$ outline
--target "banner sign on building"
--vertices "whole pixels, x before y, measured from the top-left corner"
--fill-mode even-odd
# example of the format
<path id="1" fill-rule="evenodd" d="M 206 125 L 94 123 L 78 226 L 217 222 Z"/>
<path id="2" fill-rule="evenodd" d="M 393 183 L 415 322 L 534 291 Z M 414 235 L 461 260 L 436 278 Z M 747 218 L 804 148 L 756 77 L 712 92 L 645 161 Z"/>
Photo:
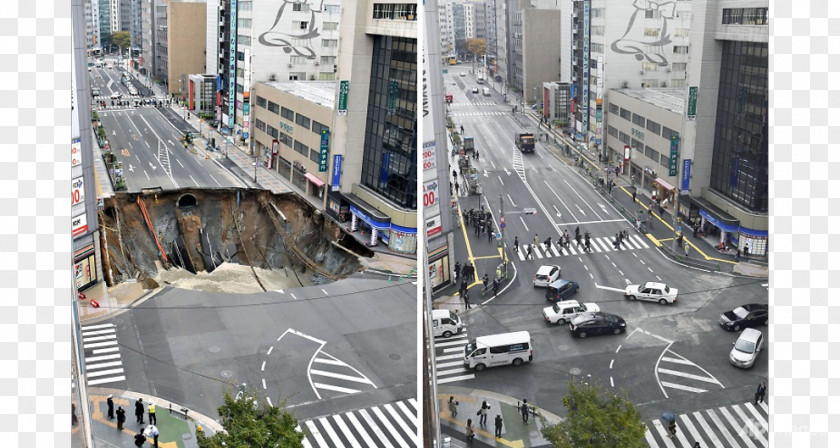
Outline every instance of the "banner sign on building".
<path id="1" fill-rule="evenodd" d="M 326 172 L 328 168 L 328 161 L 329 139 L 330 131 L 327 129 L 322 129 L 321 134 L 320 147 L 319 168 L 319 172 Z"/>
<path id="2" fill-rule="evenodd" d="M 691 158 L 683 160 L 682 178 L 682 182 L 681 189 L 684 191 L 688 191 L 689 187 L 690 176 L 691 162 Z"/>
<path id="3" fill-rule="evenodd" d="M 687 114 L 688 119 L 694 119 L 696 116 L 696 110 L 698 91 L 698 87 L 694 86 L 689 88 L 688 103 Z"/>
<path id="4" fill-rule="evenodd" d="M 341 173 L 342 157 L 344 157 L 340 154 L 336 154 L 338 155 L 334 155 L 334 161 L 332 173 L 332 191 L 339 191 L 340 177 Z"/>
<path id="5" fill-rule="evenodd" d="M 670 152 L 669 169 L 669 176 L 677 176 L 678 166 L 679 140 L 679 135 L 672 135 L 671 140 Z"/>
<path id="6" fill-rule="evenodd" d="M 84 188 L 84 179 L 82 175 L 78 177 L 73 179 L 71 185 L 71 206 L 78 204 L 83 202 L 85 197 Z"/>
<path id="7" fill-rule="evenodd" d="M 341 80 L 339 84 L 339 95 L 337 111 L 337 115 L 342 116 L 347 114 L 347 104 L 349 92 L 349 80 Z"/>
<path id="8" fill-rule="evenodd" d="M 437 180 L 431 180 L 423 184 L 423 206 L 428 207 L 439 204 L 439 196 L 440 196 L 438 192 L 439 184 Z"/>
<path id="9" fill-rule="evenodd" d="M 71 224 L 72 232 L 72 236 L 75 237 L 79 235 L 84 234 L 88 229 L 86 218 L 86 212 L 84 212 L 80 215 L 72 218 Z"/>
<path id="10" fill-rule="evenodd" d="M 583 50 L 582 63 L 583 67 L 582 80 L 582 100 L 579 106 L 581 109 L 582 127 L 584 133 L 589 131 L 589 106 L 590 70 L 589 66 L 590 56 L 590 5 L 589 0 L 584 0 L 583 9 Z"/>
<path id="11" fill-rule="evenodd" d="M 236 60 L 237 28 L 237 0 L 230 0 L 230 32 L 229 37 L 230 49 L 228 82 L 229 80 L 228 91 L 228 117 L 229 115 L 228 127 L 233 128 L 235 123 L 236 85 Z"/>
<path id="12" fill-rule="evenodd" d="M 71 167 L 81 166 L 82 162 L 81 141 L 78 137 L 71 140 Z"/>
<path id="13" fill-rule="evenodd" d="M 428 238 L 430 238 L 441 233 L 442 229 L 441 218 L 439 214 L 426 220 L 426 234 Z"/>
<path id="14" fill-rule="evenodd" d="M 382 157 L 382 163 L 380 171 L 380 181 L 384 184 L 388 182 L 389 174 L 389 170 L 391 154 L 390 152 L 385 152 Z"/>
<path id="15" fill-rule="evenodd" d="M 422 153 L 423 155 L 423 171 L 429 170 L 436 169 L 436 147 L 434 141 L 432 141 L 423 143 Z"/>

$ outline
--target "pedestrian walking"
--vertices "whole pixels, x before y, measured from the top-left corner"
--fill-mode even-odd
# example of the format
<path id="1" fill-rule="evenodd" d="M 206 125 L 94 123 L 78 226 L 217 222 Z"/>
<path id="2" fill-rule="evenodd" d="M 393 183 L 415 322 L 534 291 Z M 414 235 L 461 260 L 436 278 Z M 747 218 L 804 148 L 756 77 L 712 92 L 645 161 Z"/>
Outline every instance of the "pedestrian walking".
<path id="1" fill-rule="evenodd" d="M 490 409 L 490 405 L 485 401 L 483 401 L 481 407 L 478 411 L 477 415 L 479 415 L 480 416 L 479 421 L 480 426 L 486 426 L 487 414 L 488 410 Z"/>
<path id="2" fill-rule="evenodd" d="M 137 433 L 134 437 L 134 444 L 136 447 L 140 447 L 144 445 L 147 439 L 144 434 L 142 428 L 139 433 Z"/>
<path id="3" fill-rule="evenodd" d="M 735 259 L 736 263 L 740 262 L 740 250 L 736 250 Z"/>
<path id="4" fill-rule="evenodd" d="M 635 203 L 636 201 L 636 190 L 634 187 L 632 194 L 632 203 Z"/>
<path id="5" fill-rule="evenodd" d="M 454 188 L 456 195 L 459 195 L 459 183 L 456 181 L 455 180 L 454 187 Z"/>
<path id="6" fill-rule="evenodd" d="M 499 277 L 495 277 L 493 283 L 493 295 L 494 297 L 498 295 L 498 291 L 500 286 L 500 282 L 498 278 Z"/>
<path id="7" fill-rule="evenodd" d="M 475 281 L 475 266 L 471 263 L 469 264 L 470 280 L 471 282 Z"/>
<path id="8" fill-rule="evenodd" d="M 523 422 L 527 424 L 529 419 L 529 411 L 527 403 L 527 399 L 523 399 L 523 402 L 521 403 L 520 410 L 522 416 Z"/>
<path id="9" fill-rule="evenodd" d="M 695 445 L 694 443 L 693 448 L 701 448 L 700 444 L 699 442 L 695 442 Z"/>
<path id="10" fill-rule="evenodd" d="M 514 251 L 518 253 L 519 249 L 519 245 L 518 236 L 515 236 L 514 245 Z"/>
<path id="11" fill-rule="evenodd" d="M 682 247 L 683 237 L 681 233 L 677 238 L 677 245 L 678 247 Z"/>
<path id="12" fill-rule="evenodd" d="M 117 412 L 116 410 L 117 425 L 117 429 L 121 431 L 122 431 L 124 422 L 126 421 L 125 411 L 122 407 L 118 407 Z"/>
<path id="13" fill-rule="evenodd" d="M 585 234 L 585 251 L 587 252 L 591 252 L 590 234 L 587 232 Z"/>
<path id="14" fill-rule="evenodd" d="M 142 398 L 139 398 L 135 403 L 135 415 L 137 420 L 137 424 L 138 423 L 144 424 L 143 416 L 144 418 L 144 407 Z"/>
<path id="15" fill-rule="evenodd" d="M 550 235 L 544 242 L 546 252 L 548 252 L 551 248 L 551 246 L 552 240 Z"/>
<path id="16" fill-rule="evenodd" d="M 76 414 L 75 403 L 71 402 L 71 411 L 72 423 L 70 424 L 74 425 L 78 424 L 78 418 Z"/>
<path id="17" fill-rule="evenodd" d="M 470 443 L 472 442 L 475 436 L 475 429 L 471 419 L 468 419 L 466 425 L 465 433 L 467 442 Z"/>
<path id="18" fill-rule="evenodd" d="M 568 230 L 566 230 L 565 233 L 565 246 L 568 248 L 570 245 L 570 241 L 571 239 Z"/>
<path id="19" fill-rule="evenodd" d="M 620 242 L 619 235 L 620 234 L 616 234 L 615 237 L 613 244 L 614 248 L 617 250 L 619 247 Z"/>
<path id="20" fill-rule="evenodd" d="M 668 429 L 669 434 L 668 437 L 672 438 L 676 436 L 677 430 L 676 424 L 674 420 L 673 420 L 669 422 Z"/>
<path id="21" fill-rule="evenodd" d="M 684 246 L 685 256 L 688 257 L 689 253 L 689 247 L 690 247 L 688 243 L 686 241 L 686 244 Z"/>
<path id="22" fill-rule="evenodd" d="M 502 434 L 503 424 L 503 419 L 499 413 L 495 418 L 495 437 L 497 438 L 501 438 Z"/>
<path id="23" fill-rule="evenodd" d="M 487 273 L 486 272 L 483 278 L 482 277 L 482 282 L 485 290 L 487 287 L 489 283 L 489 277 Z"/>
<path id="24" fill-rule="evenodd" d="M 527 251 L 526 259 L 532 259 L 532 246 L 528 246 Z"/>
<path id="25" fill-rule="evenodd" d="M 464 264 L 462 268 L 461 269 L 461 277 L 465 280 L 469 279 L 468 278 L 468 264 Z"/>
<path id="26" fill-rule="evenodd" d="M 492 242 L 493 237 L 494 235 L 492 231 L 492 227 L 489 225 L 488 226 L 487 230 L 488 242 Z M 488 221 L 488 225 L 489 223 Z"/>
<path id="27" fill-rule="evenodd" d="M 471 309 L 471 305 L 469 295 L 469 290 L 466 290 L 463 296 L 463 299 L 465 303 L 465 306 L 467 310 Z"/>
<path id="28" fill-rule="evenodd" d="M 749 243 L 745 243 L 744 248 L 744 257 L 748 262 L 750 253 Z"/>
<path id="29" fill-rule="evenodd" d="M 461 268 L 459 260 L 458 262 L 457 260 L 454 267 L 455 277 L 455 281 L 457 284 L 460 274 L 460 268 Z"/>
<path id="30" fill-rule="evenodd" d="M 766 383 L 763 379 L 760 384 L 758 386 L 757 390 L 755 394 L 755 403 L 756 405 L 761 402 L 763 403 L 764 401 L 765 396 L 766 392 Z"/>
<path id="31" fill-rule="evenodd" d="M 457 416 L 457 406 L 459 405 L 459 401 L 455 401 L 454 396 L 450 396 L 450 398 L 448 404 L 448 409 L 453 419 Z"/>
<path id="32" fill-rule="evenodd" d="M 150 402 L 148 408 L 149 423 L 152 425 L 156 425 L 156 415 L 155 413 L 156 409 L 154 403 L 155 402 Z"/>
<path id="33" fill-rule="evenodd" d="M 109 419 L 114 419 L 114 409 L 113 394 L 109 394 L 106 401 L 107 403 L 107 414 Z"/>
<path id="34" fill-rule="evenodd" d="M 538 234 L 535 234 L 534 241 L 534 246 L 540 245 L 539 244 L 539 239 Z"/>

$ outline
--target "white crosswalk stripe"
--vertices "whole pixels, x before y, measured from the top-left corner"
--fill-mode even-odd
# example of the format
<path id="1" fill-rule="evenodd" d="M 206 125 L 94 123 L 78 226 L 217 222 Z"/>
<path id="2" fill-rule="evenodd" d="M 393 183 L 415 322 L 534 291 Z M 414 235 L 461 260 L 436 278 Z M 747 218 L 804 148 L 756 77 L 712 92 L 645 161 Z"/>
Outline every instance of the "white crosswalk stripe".
<path id="1" fill-rule="evenodd" d="M 659 420 L 652 420 L 648 422 L 648 429 L 645 435 L 646 442 L 651 448 L 666 447 L 679 447 L 692 448 L 697 441 L 703 447 L 753 448 L 768 447 L 769 413 L 766 404 L 741 403 L 727 406 L 681 414 L 677 418 L 677 434 L 675 438 L 667 438 L 667 427 Z"/>
<path id="2" fill-rule="evenodd" d="M 470 117 L 491 116 L 499 116 L 510 115 L 510 112 L 492 111 L 485 112 L 455 112 L 451 113 L 451 117 Z"/>
<path id="3" fill-rule="evenodd" d="M 662 387 L 666 388 L 670 394 L 676 391 L 694 393 L 701 393 L 706 392 L 711 388 L 715 389 L 724 387 L 714 376 L 697 364 L 669 349 L 665 353 L 657 366 L 656 373 Z"/>
<path id="4" fill-rule="evenodd" d="M 476 376 L 463 365 L 463 356 L 464 346 L 468 343 L 469 338 L 465 328 L 461 333 L 454 335 L 449 338 L 439 337 L 435 337 L 435 354 L 434 359 L 436 370 L 436 384 L 442 384 L 472 379 Z"/>
<path id="5" fill-rule="evenodd" d="M 537 245 L 529 244 L 520 245 L 517 255 L 521 261 L 526 261 L 529 246 L 532 251 L 532 260 L 590 253 L 596 253 L 647 249 L 651 247 L 639 235 L 632 235 L 621 245 L 621 249 L 616 249 L 613 245 L 613 237 L 594 237 L 590 239 L 590 244 L 591 250 L 587 252 L 572 239 L 568 247 L 559 247 L 553 241 L 551 247 L 547 249 L 545 245 L 541 243 Z M 583 238 L 580 243 L 584 243 Z"/>
<path id="6" fill-rule="evenodd" d="M 84 361 L 87 372 L 87 382 L 89 386 L 120 382 L 126 379 L 116 334 L 116 327 L 112 324 L 99 324 L 82 327 L 82 344 L 85 354 Z"/>
<path id="7" fill-rule="evenodd" d="M 301 426 L 305 435 L 304 446 L 315 448 L 360 447 L 358 448 L 392 447 L 406 448 L 420 445 L 416 435 L 418 414 L 416 400 L 409 399 L 318 418 L 305 421 Z"/>
<path id="8" fill-rule="evenodd" d="M 341 395 L 358 393 L 378 388 L 375 384 L 361 372 L 343 361 L 323 351 L 319 351 L 309 368 L 308 372 L 321 398 L 330 398 Z"/>

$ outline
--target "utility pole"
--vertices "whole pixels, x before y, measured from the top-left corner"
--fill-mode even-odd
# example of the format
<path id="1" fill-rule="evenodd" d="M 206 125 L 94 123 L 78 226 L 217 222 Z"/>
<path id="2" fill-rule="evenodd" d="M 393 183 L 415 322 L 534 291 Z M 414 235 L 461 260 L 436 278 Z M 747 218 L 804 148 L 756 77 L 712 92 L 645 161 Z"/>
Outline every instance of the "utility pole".
<path id="1" fill-rule="evenodd" d="M 500 225 L 499 225 L 501 237 L 502 245 L 503 272 L 507 275 L 507 261 L 508 261 L 506 249 L 506 243 L 504 235 L 504 226 L 503 226 L 505 218 L 504 215 L 504 206 L 503 197 L 501 193 L 499 194 L 500 204 Z"/>

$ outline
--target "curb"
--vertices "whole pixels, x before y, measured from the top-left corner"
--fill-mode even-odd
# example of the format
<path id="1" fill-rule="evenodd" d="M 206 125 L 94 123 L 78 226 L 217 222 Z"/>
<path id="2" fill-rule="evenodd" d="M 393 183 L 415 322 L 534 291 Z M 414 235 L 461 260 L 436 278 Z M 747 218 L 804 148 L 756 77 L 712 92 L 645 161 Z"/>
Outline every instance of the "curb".
<path id="1" fill-rule="evenodd" d="M 185 407 L 169 401 L 163 398 L 147 395 L 125 390 L 121 391 L 111 389 L 91 388 L 92 391 L 100 390 L 109 391 L 101 396 L 106 396 L 111 392 L 116 397 L 124 398 L 130 401 L 135 401 L 140 398 L 154 402 L 160 410 L 166 410 L 175 409 L 179 410 Z M 205 415 L 190 409 L 188 418 L 193 420 L 200 425 L 211 429 L 215 432 L 225 432 L 221 424 Z M 97 392 L 90 395 L 100 395 Z"/>

